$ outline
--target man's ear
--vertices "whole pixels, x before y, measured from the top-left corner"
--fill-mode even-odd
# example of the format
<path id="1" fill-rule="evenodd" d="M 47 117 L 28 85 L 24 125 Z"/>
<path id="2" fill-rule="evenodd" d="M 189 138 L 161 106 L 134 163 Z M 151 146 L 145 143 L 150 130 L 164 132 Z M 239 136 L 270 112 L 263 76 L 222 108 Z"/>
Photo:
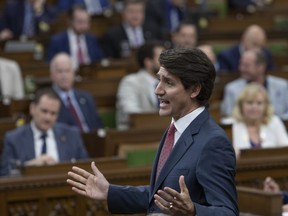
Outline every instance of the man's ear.
<path id="1" fill-rule="evenodd" d="M 201 85 L 199 84 L 197 84 L 195 85 L 191 87 L 190 86 L 191 91 L 190 95 L 191 99 L 192 99 L 196 98 L 199 94 L 201 90 Z"/>

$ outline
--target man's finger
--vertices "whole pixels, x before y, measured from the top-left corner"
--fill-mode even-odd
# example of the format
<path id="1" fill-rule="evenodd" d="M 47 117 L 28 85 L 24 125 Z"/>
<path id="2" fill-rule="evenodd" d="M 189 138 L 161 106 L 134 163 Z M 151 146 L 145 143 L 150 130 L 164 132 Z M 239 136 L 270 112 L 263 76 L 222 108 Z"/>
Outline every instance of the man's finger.
<path id="1" fill-rule="evenodd" d="M 179 178 L 179 184 L 181 193 L 186 193 L 188 190 L 186 185 L 185 180 L 183 175 L 182 174 Z"/>

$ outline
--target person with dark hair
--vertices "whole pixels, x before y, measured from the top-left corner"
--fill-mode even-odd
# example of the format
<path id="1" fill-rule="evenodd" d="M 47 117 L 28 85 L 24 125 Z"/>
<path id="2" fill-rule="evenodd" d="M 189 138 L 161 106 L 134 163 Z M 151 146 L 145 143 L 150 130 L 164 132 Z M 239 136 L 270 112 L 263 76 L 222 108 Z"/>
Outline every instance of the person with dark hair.
<path id="1" fill-rule="evenodd" d="M 88 155 L 80 134 L 76 128 L 57 123 L 56 121 L 60 107 L 60 100 L 57 94 L 51 88 L 45 88 L 37 91 L 33 100 L 30 105 L 30 112 L 32 119 L 30 123 L 22 126 L 6 133 L 4 140 L 4 148 L 2 158 L 1 175 L 12 175 L 15 166 L 37 166 L 54 164 L 63 161 L 68 161 L 82 159 L 87 159 Z"/>
<path id="2" fill-rule="evenodd" d="M 253 82 L 258 83 L 262 85 L 267 89 L 269 97 L 271 101 L 275 114 L 284 120 L 288 119 L 288 83 L 285 79 L 277 77 L 271 75 L 267 75 L 267 64 L 266 56 L 262 49 L 251 49 L 244 52 L 241 57 L 239 67 L 239 71 L 241 77 L 227 84 L 224 89 L 224 93 L 223 100 L 221 106 L 221 113 L 223 117 L 230 117 L 237 98 L 248 83 Z"/>
<path id="3" fill-rule="evenodd" d="M 179 24 L 179 25 L 172 34 L 171 39 L 173 48 L 195 48 L 197 45 L 198 39 L 198 35 L 197 26 L 190 22 L 183 22 Z"/>
<path id="4" fill-rule="evenodd" d="M 137 49 L 141 46 L 146 42 L 150 40 L 158 40 L 162 39 L 160 33 L 159 28 L 154 25 L 144 25 L 145 15 L 145 0 L 124 0 L 123 10 L 121 11 L 122 20 L 121 24 L 112 27 L 106 32 L 102 38 L 102 45 L 104 52 L 107 57 L 116 58 L 130 57 L 135 49 Z"/>
<path id="5" fill-rule="evenodd" d="M 119 84 L 117 95 L 117 100 L 116 107 L 117 113 L 116 120 L 118 129 L 129 129 L 129 115 L 135 113 L 149 113 L 157 112 L 158 108 L 158 100 L 154 93 L 155 88 L 158 82 L 156 75 L 160 67 L 158 60 L 160 53 L 164 50 L 164 46 L 159 42 L 148 42 L 139 48 L 137 55 L 137 60 L 140 67 L 139 71 L 135 73 L 127 75 L 123 77 Z"/>
<path id="6" fill-rule="evenodd" d="M 189 10 L 188 3 L 187 5 L 187 0 L 147 0 L 146 7 L 146 18 L 145 23 L 148 25 L 156 25 L 161 31 L 162 37 L 166 39 L 167 38 L 169 37 L 170 33 L 174 32 L 180 23 L 188 18 Z"/>
<path id="7" fill-rule="evenodd" d="M 56 34 L 51 37 L 47 55 L 49 63 L 51 60 L 57 53 L 64 52 L 70 55 L 73 61 L 73 68 L 76 69 L 81 65 L 85 65 L 97 62 L 103 59 L 103 54 L 98 42 L 97 37 L 89 33 L 90 25 L 90 17 L 84 6 L 76 5 L 68 11 L 68 17 L 70 25 L 66 31 L 62 32 Z"/>
<path id="8" fill-rule="evenodd" d="M 45 0 L 6 0 L 4 9 L 3 14 L 0 20 L 0 41 L 4 40 L 17 39 L 21 36 L 24 36 L 29 38 L 37 35 L 42 32 L 43 34 L 49 30 L 49 24 L 53 21 L 56 16 L 56 10 L 54 7 L 48 6 Z"/>
<path id="9" fill-rule="evenodd" d="M 164 50 L 160 56 L 160 68 L 157 74 L 159 82 L 155 90 L 160 102 L 159 109 L 160 116 L 171 116 L 172 120 L 160 143 L 151 174 L 150 185 L 142 186 L 122 186 L 110 184 L 96 166 L 95 162 L 91 162 L 92 174 L 74 165 L 68 175 L 67 183 L 72 185 L 72 190 L 81 195 L 97 200 L 107 201 L 109 212 L 116 213 L 146 213 L 150 215 L 187 215 L 224 215 L 228 216 L 239 215 L 237 203 L 237 194 L 235 184 L 236 161 L 233 147 L 225 133 L 210 116 L 206 107 L 212 92 L 216 73 L 213 65 L 204 53 L 197 49 L 182 49 Z"/>

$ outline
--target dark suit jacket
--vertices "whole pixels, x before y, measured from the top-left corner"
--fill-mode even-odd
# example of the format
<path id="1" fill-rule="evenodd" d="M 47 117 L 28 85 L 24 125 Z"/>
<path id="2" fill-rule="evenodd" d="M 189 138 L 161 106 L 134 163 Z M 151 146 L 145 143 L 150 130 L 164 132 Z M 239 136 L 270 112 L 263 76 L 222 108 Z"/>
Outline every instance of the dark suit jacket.
<path id="1" fill-rule="evenodd" d="M 48 61 L 52 61 L 51 60 L 54 56 L 55 55 L 60 52 L 64 52 L 68 54 L 71 54 L 69 43 L 68 35 L 67 31 L 59 33 L 55 35 L 50 39 L 50 43 L 48 49 L 48 53 L 47 55 Z M 87 45 L 88 53 L 92 63 L 101 60 L 103 57 L 102 51 L 99 46 L 98 43 L 97 38 L 91 34 L 87 33 L 85 36 L 86 43 Z"/>
<path id="2" fill-rule="evenodd" d="M 122 47 L 123 42 L 127 42 L 125 43 L 128 44 L 128 37 L 123 26 L 124 25 L 118 25 L 113 27 L 107 31 L 107 33 L 103 36 L 102 41 L 102 45 L 105 56 L 110 57 L 116 58 L 120 58 L 121 57 Z M 160 40 L 161 38 L 160 31 L 156 28 L 149 26 L 143 25 L 143 32 L 145 41 L 152 40 Z"/>
<path id="3" fill-rule="evenodd" d="M 5 28 L 9 29 L 13 32 L 14 36 L 14 37 L 18 37 L 22 34 L 24 22 L 25 12 L 25 1 L 23 0 L 7 0 L 4 10 L 3 15 L 1 18 L 0 30 L 7 29 Z M 55 17 L 56 15 L 56 11 L 54 8 L 46 6 L 44 7 L 44 11 L 42 15 L 38 17 L 35 17 L 35 34 L 39 33 L 41 30 L 39 27 L 39 23 L 42 21 L 48 23 L 52 21 Z"/>
<path id="4" fill-rule="evenodd" d="M 166 0 L 148 0 L 147 2 L 145 16 L 145 24 L 149 26 L 151 25 L 156 26 L 159 30 L 160 28 L 162 36 L 165 40 L 169 37 L 170 33 L 170 18 L 168 13 L 169 9 L 168 1 Z M 178 12 L 180 16 L 180 22 L 184 20 L 188 16 L 188 12 L 187 8 L 180 8 L 179 7 Z"/>
<path id="5" fill-rule="evenodd" d="M 240 0 L 242 1 L 236 0 L 228 0 L 228 7 L 232 9 L 239 9 L 243 10 L 242 9 L 246 10 L 248 6 L 253 5 L 255 5 L 255 1 L 251 0 Z"/>
<path id="6" fill-rule="evenodd" d="M 30 123 L 9 132 L 5 135 L 4 142 L 4 147 L 2 159 L 1 175 L 8 175 L 9 171 L 9 164 L 11 160 L 19 160 L 22 164 L 25 162 L 35 158 L 34 137 L 32 129 Z M 69 161 L 72 159 L 87 159 L 88 155 L 80 134 L 76 128 L 67 126 L 63 124 L 55 124 L 53 128 L 54 135 L 57 143 L 57 148 L 59 156 L 59 161 Z"/>
<path id="7" fill-rule="evenodd" d="M 142 212 L 153 213 L 159 213 L 160 209 L 155 205 L 153 196 L 157 191 L 167 186 L 180 192 L 179 179 L 180 175 L 184 175 L 186 184 L 188 188 L 191 198 L 195 205 L 197 215 L 216 215 L 227 216 L 238 215 L 237 198 L 237 194 L 234 179 L 236 170 L 236 162 L 233 148 L 225 133 L 210 117 L 207 110 L 204 110 L 185 130 L 175 145 L 159 175 L 157 182 L 155 179 L 157 164 L 166 133 L 161 141 L 152 170 L 150 182 L 150 186 L 131 187 L 110 185 L 108 193 L 108 204 L 109 210 L 113 213 L 138 213 Z"/>
<path id="8" fill-rule="evenodd" d="M 217 55 L 217 59 L 219 63 L 219 71 L 224 71 L 233 72 L 238 71 L 239 63 L 241 57 L 239 45 L 235 45 L 228 49 L 223 51 Z M 263 49 L 264 54 L 265 53 L 267 60 L 267 70 L 273 70 L 274 68 L 274 66 L 272 56 L 269 50 L 265 49 Z"/>
<path id="9" fill-rule="evenodd" d="M 103 124 L 99 115 L 97 111 L 97 107 L 93 98 L 91 94 L 87 92 L 74 89 L 75 96 L 79 106 L 90 130 L 95 130 L 101 128 L 103 128 Z M 61 107 L 58 116 L 58 122 L 64 123 L 68 125 L 74 126 L 78 127 L 76 122 L 69 111 L 65 105 L 62 100 L 61 105 Z"/>

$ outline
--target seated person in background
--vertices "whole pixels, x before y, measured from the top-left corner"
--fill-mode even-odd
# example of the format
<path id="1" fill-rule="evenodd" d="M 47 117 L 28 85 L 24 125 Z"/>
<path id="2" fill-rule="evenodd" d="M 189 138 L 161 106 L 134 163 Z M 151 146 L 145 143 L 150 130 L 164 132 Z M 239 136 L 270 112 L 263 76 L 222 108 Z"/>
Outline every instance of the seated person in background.
<path id="1" fill-rule="evenodd" d="M 252 13 L 256 11 L 257 10 L 261 9 L 270 3 L 271 3 L 271 1 L 263 0 L 240 0 L 242 1 L 236 0 L 228 0 L 228 8 L 231 9 L 238 10 L 240 11 Z"/>
<path id="2" fill-rule="evenodd" d="M 232 110 L 235 104 L 237 98 L 239 94 L 249 82 L 256 82 L 262 85 L 267 89 L 275 114 L 283 120 L 288 119 L 288 84 L 287 80 L 266 74 L 266 68 L 267 62 L 265 56 L 262 50 L 258 49 L 252 49 L 247 51 L 242 54 L 239 67 L 239 70 L 241 77 L 227 84 L 224 89 L 224 93 L 223 100 L 221 106 L 221 112 L 222 116 L 227 117 L 231 116 Z"/>
<path id="3" fill-rule="evenodd" d="M 0 57 L 0 91 L 1 99 L 4 104 L 9 104 L 11 99 L 21 99 L 25 96 L 24 95 L 23 81 L 20 68 L 17 62 L 3 58 Z"/>
<path id="4" fill-rule="evenodd" d="M 274 179 L 270 177 L 266 177 L 265 182 L 264 180 L 263 187 L 264 191 L 271 192 L 275 192 L 280 193 L 278 192 L 282 193 L 283 197 L 283 208 L 282 206 L 283 212 L 288 212 L 288 191 L 282 191 L 280 190 L 280 186 L 278 184 Z"/>
<path id="5" fill-rule="evenodd" d="M 52 86 L 56 93 L 60 96 L 61 100 L 61 105 L 57 121 L 64 123 L 68 125 L 76 126 L 83 132 L 87 132 L 103 128 L 103 125 L 100 117 L 97 111 L 95 101 L 90 93 L 73 88 L 75 77 L 75 73 L 72 66 L 72 61 L 68 54 L 64 53 L 59 53 L 51 60 L 50 69 L 50 75 L 52 82 Z"/>
<path id="6" fill-rule="evenodd" d="M 134 49 L 137 49 L 147 41 L 154 39 L 161 39 L 161 35 L 159 29 L 154 26 L 156 25 L 144 25 L 145 13 L 145 2 L 142 0 L 124 0 L 124 7 L 122 13 L 122 23 L 109 29 L 104 35 L 102 41 L 103 45 L 103 49 L 107 57 L 116 58 L 126 57 L 130 57 L 132 53 L 130 52 Z"/>
<path id="7" fill-rule="evenodd" d="M 206 54 L 209 59 L 213 64 L 217 73 L 219 70 L 219 62 L 218 62 L 212 46 L 207 44 L 202 44 L 204 45 L 198 45 L 200 46 L 196 47 Z"/>
<path id="8" fill-rule="evenodd" d="M 14 166 L 16 162 L 21 166 L 27 166 L 32 165 L 36 166 L 53 164 L 62 161 L 68 161 L 82 159 L 87 159 L 88 155 L 79 132 L 76 128 L 56 123 L 57 116 L 60 108 L 60 100 L 59 98 L 52 89 L 40 89 L 35 95 L 35 97 L 30 106 L 30 113 L 32 117 L 31 123 L 27 124 L 6 133 L 4 140 L 4 147 L 2 159 L 1 175 L 9 175 L 10 170 L 10 166 Z"/>
<path id="9" fill-rule="evenodd" d="M 56 34 L 51 37 L 47 55 L 49 62 L 53 58 L 56 53 L 63 52 L 68 53 L 71 57 L 73 61 L 73 68 L 77 69 L 79 65 L 93 63 L 99 61 L 103 58 L 103 54 L 101 49 L 98 44 L 97 37 L 89 33 L 90 25 L 90 17 L 86 10 L 83 6 L 77 6 L 77 5 L 69 10 L 68 15 L 69 23 L 70 25 L 66 31 L 62 32 Z"/>
<path id="10" fill-rule="evenodd" d="M 12 39 L 16 39 L 21 36 L 32 37 L 36 35 L 41 32 L 47 32 L 49 29 L 49 23 L 55 18 L 56 14 L 56 10 L 52 7 L 48 7 L 44 0 L 7 0 L 5 6 L 2 17 L 1 18 L 0 41 Z"/>
<path id="11" fill-rule="evenodd" d="M 269 97 L 264 87 L 257 83 L 249 83 L 244 89 L 241 93 L 236 102 L 235 107 L 233 113 L 233 122 L 232 129 L 233 143 L 236 153 L 240 154 L 239 153 L 241 149 L 258 148 L 268 148 L 275 147 L 288 146 L 288 135 L 283 122 L 277 116 L 273 114 L 273 109 L 270 103 Z"/>
<path id="12" fill-rule="evenodd" d="M 155 25 L 161 30 L 162 36 L 162 37 L 166 39 L 170 36 L 170 33 L 174 32 L 180 23 L 184 20 L 185 20 L 188 12 L 187 0 L 148 0 L 146 6 L 146 18 L 145 23 L 147 23 L 147 25 Z"/>
<path id="13" fill-rule="evenodd" d="M 171 38 L 172 42 L 172 46 L 175 48 L 195 48 L 197 45 L 198 35 L 197 28 L 194 24 L 187 22 L 182 22 L 184 23 L 180 23 L 179 25 L 172 34 Z"/>
<path id="14" fill-rule="evenodd" d="M 110 10 L 111 5 L 110 4 L 110 0 L 58 0 L 57 5 L 57 9 L 60 11 L 65 11 L 69 10 L 75 5 L 82 5 L 86 7 L 89 14 L 90 15 L 100 15 L 104 13 L 104 15 L 107 10 Z"/>
<path id="15" fill-rule="evenodd" d="M 158 60 L 160 54 L 164 49 L 163 45 L 157 42 L 148 42 L 139 48 L 137 55 L 137 60 L 139 65 L 141 69 L 136 73 L 125 76 L 121 81 L 118 88 L 117 97 L 117 129 L 129 129 L 129 114 L 136 113 L 158 112 L 158 99 L 154 92 L 157 84 L 158 84 L 158 79 L 156 78 L 156 74 L 160 67 Z"/>
<path id="16" fill-rule="evenodd" d="M 219 64 L 219 71 L 237 72 L 238 70 L 240 59 L 243 53 L 248 50 L 258 48 L 263 49 L 263 51 L 266 57 L 267 65 L 267 70 L 273 70 L 274 68 L 272 57 L 270 51 L 266 49 L 267 37 L 265 32 L 263 28 L 257 25 L 250 25 L 244 32 L 241 38 L 241 40 L 239 44 L 235 45 L 230 48 L 219 53 L 217 57 Z"/>

